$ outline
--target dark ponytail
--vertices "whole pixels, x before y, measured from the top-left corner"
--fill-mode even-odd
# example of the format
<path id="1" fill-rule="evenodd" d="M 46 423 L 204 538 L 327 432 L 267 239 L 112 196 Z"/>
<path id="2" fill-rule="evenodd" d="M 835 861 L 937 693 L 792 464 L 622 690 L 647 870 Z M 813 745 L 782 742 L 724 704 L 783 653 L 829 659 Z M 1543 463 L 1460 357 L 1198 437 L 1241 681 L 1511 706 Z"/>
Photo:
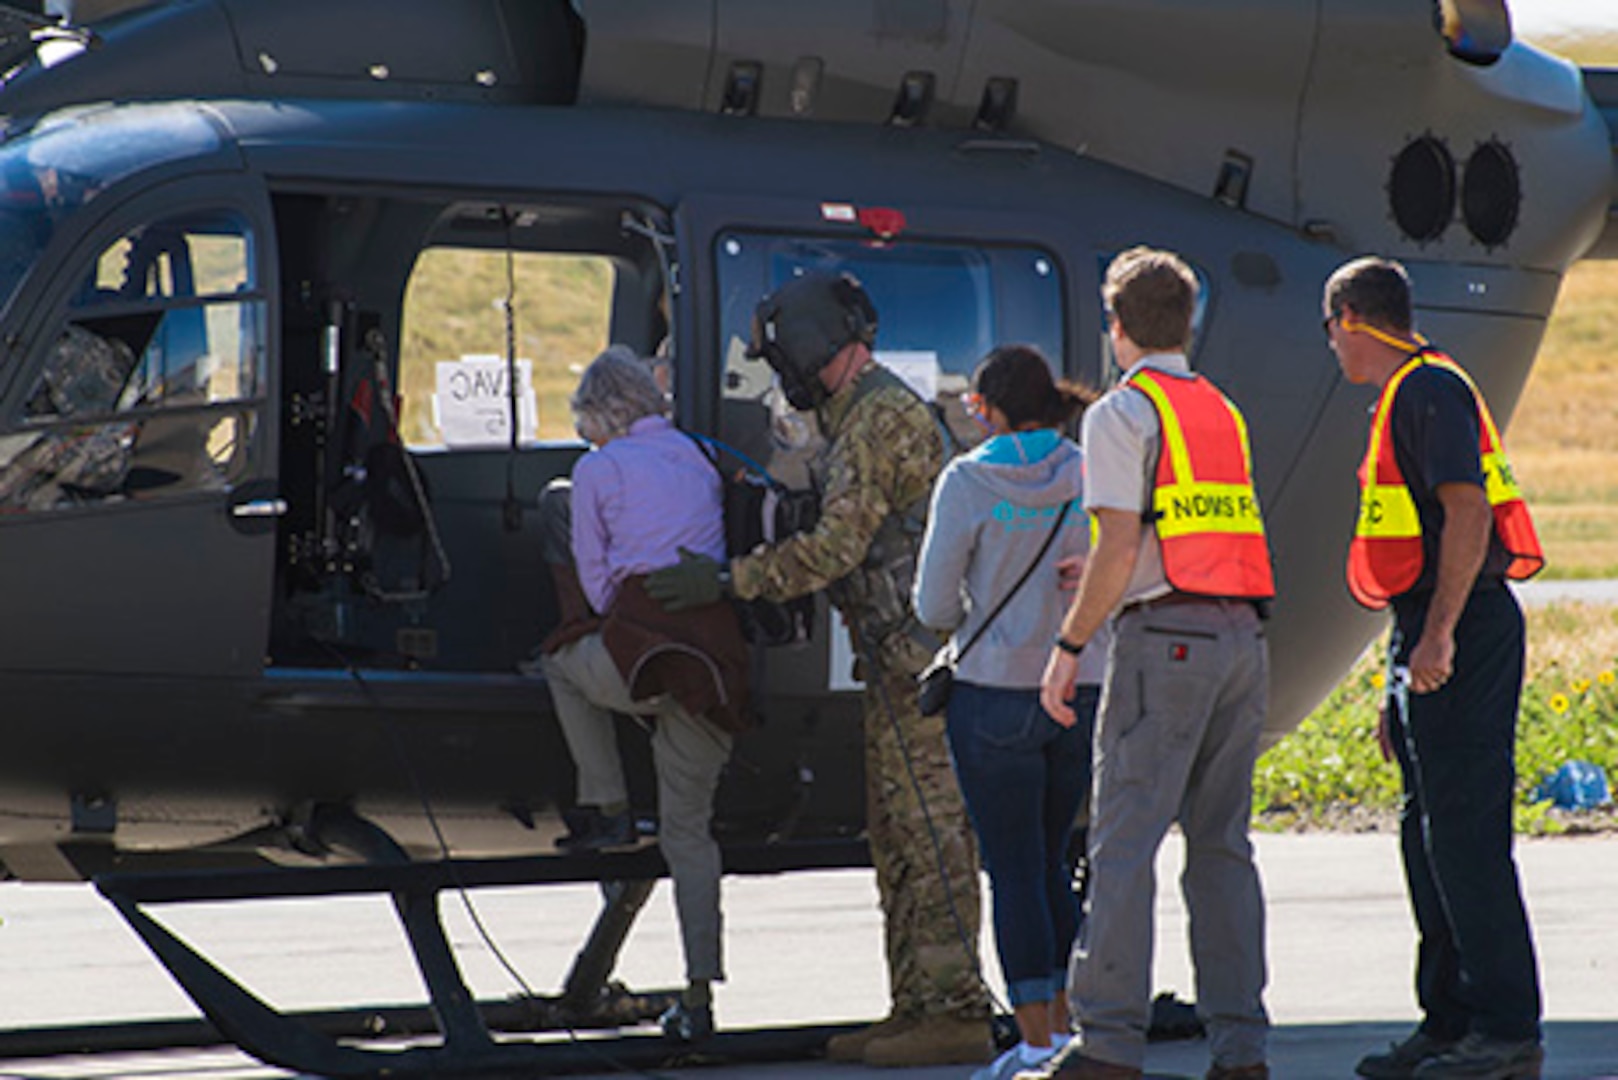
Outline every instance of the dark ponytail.
<path id="1" fill-rule="evenodd" d="M 1063 428 L 1099 397 L 1095 391 L 1079 383 L 1053 379 L 1049 362 L 1037 347 L 1023 344 L 997 346 L 981 361 L 973 375 L 973 386 L 986 405 L 1000 408 L 1013 431 L 1031 424 L 1040 427 Z"/>

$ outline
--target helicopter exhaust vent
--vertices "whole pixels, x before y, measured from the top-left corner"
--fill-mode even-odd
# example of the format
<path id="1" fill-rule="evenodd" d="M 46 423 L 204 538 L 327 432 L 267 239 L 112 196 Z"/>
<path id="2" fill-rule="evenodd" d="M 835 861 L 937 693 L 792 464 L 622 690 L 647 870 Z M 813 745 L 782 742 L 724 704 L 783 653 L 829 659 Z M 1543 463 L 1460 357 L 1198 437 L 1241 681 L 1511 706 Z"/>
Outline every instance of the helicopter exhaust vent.
<path id="1" fill-rule="evenodd" d="M 906 73 L 902 80 L 888 122 L 889 126 L 906 127 L 917 126 L 923 123 L 933 102 L 936 78 L 932 72 L 913 72 Z"/>
<path id="2" fill-rule="evenodd" d="M 739 61 L 732 64 L 727 76 L 720 107 L 721 113 L 725 115 L 754 116 L 757 111 L 762 82 L 762 64 L 752 61 Z"/>
<path id="3" fill-rule="evenodd" d="M 1395 159 L 1389 177 L 1388 190 L 1392 212 L 1399 229 L 1407 238 L 1423 244 L 1439 239 L 1454 216 L 1456 201 L 1455 163 L 1446 143 L 1429 133 L 1408 143 Z"/>
<path id="4" fill-rule="evenodd" d="M 1521 201 L 1521 192 L 1518 166 L 1510 149 L 1497 139 L 1492 139 L 1477 146 L 1466 162 L 1461 194 L 1462 216 L 1468 232 L 1488 250 L 1504 245 L 1517 226 Z"/>

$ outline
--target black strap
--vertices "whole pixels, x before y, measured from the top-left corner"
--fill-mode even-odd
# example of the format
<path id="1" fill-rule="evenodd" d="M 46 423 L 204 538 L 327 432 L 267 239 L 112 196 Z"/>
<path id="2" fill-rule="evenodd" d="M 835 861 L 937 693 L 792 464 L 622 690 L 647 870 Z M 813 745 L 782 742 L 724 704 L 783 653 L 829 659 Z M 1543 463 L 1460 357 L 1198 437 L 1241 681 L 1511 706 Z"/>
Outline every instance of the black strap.
<path id="1" fill-rule="evenodd" d="M 1060 530 L 1073 500 L 1069 499 L 1064 502 L 1055 522 L 1036 555 L 1013 586 L 998 603 L 978 629 L 955 655 L 954 660 L 957 664 L 986 631 L 990 625 L 1031 576 L 1046 554 Z"/>

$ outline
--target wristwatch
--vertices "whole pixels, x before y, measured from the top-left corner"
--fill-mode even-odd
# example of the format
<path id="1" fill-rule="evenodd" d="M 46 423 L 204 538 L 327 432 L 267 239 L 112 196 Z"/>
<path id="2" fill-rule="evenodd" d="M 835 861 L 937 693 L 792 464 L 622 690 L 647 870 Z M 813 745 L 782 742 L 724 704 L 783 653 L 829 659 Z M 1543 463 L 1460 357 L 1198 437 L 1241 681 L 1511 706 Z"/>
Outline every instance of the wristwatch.
<path id="1" fill-rule="evenodd" d="M 1059 634 L 1058 634 L 1054 640 L 1055 647 L 1066 653 L 1076 656 L 1082 652 L 1086 643 L 1082 642 L 1078 643 L 1074 643 L 1069 641 Z"/>

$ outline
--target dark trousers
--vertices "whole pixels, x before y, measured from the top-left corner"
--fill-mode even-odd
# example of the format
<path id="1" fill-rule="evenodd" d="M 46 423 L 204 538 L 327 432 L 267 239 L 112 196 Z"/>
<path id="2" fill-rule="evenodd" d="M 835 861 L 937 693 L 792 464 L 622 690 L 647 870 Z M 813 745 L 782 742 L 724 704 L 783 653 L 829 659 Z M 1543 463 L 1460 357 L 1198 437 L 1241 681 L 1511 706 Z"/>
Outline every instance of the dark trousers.
<path id="1" fill-rule="evenodd" d="M 1503 587 L 1474 591 L 1456 628 L 1454 672 L 1442 689 L 1425 695 L 1395 691 L 1393 743 L 1402 772 L 1401 850 L 1411 902 L 1419 934 L 1416 985 L 1425 1032 L 1438 1038 L 1455 1039 L 1474 1031 L 1498 1040 L 1538 1039 L 1541 1004 L 1535 954 L 1512 851 L 1515 732 L 1524 665 L 1523 615 L 1511 591 Z M 1392 646 L 1395 665 L 1403 665 L 1419 637 L 1426 613 L 1424 602 L 1406 603 L 1398 604 Z"/>
<path id="2" fill-rule="evenodd" d="M 1079 721 L 1071 729 L 1060 726 L 1041 708 L 1038 691 L 991 687 L 957 681 L 947 711 L 947 730 L 953 763 L 992 889 L 995 941 L 1012 1006 L 1051 1000 L 1065 985 L 1067 964 L 1080 917 L 1067 852 L 1074 821 L 1090 790 L 1091 742 L 1100 687 L 1078 686 L 1073 705 Z"/>

